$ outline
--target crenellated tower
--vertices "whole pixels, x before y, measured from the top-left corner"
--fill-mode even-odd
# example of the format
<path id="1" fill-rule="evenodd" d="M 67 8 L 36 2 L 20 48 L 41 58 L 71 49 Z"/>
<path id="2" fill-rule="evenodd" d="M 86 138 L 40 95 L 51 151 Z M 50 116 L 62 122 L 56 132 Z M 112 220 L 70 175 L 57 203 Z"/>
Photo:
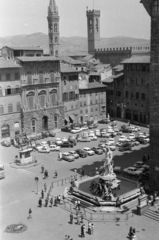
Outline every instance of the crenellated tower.
<path id="1" fill-rule="evenodd" d="M 96 49 L 100 47 L 100 11 L 98 10 L 87 10 L 86 14 L 87 18 L 87 23 L 88 45 L 88 53 L 90 54 L 94 54 L 95 50 Z"/>
<path id="2" fill-rule="evenodd" d="M 60 38 L 59 40 L 59 21 L 58 6 L 57 8 L 55 0 L 50 0 L 50 3 L 48 9 L 48 18 L 47 16 L 48 22 L 48 27 L 49 43 L 49 47 L 50 55 L 53 56 L 59 56 L 60 45 L 59 42 Z"/>

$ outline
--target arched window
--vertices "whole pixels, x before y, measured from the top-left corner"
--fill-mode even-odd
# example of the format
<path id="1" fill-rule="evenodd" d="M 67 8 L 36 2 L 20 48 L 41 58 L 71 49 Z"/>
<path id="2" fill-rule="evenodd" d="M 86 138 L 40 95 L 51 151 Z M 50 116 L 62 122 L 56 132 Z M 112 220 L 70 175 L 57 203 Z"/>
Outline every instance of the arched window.
<path id="1" fill-rule="evenodd" d="M 46 105 L 46 91 L 41 91 L 39 94 L 39 103 L 41 108 L 44 108 Z"/>
<path id="2" fill-rule="evenodd" d="M 34 92 L 29 92 L 27 96 L 27 100 L 28 104 L 26 105 L 28 105 L 28 109 L 31 110 L 35 109 L 34 108 Z"/>
<path id="3" fill-rule="evenodd" d="M 0 105 L 0 115 L 4 114 L 4 109 L 3 105 Z"/>
<path id="4" fill-rule="evenodd" d="M 92 19 L 89 19 L 89 30 L 91 34 L 92 32 L 93 28 L 92 30 L 93 24 Z"/>
<path id="5" fill-rule="evenodd" d="M 59 116 L 55 115 L 54 118 L 55 129 L 59 128 L 58 127 L 58 117 Z"/>
<path id="6" fill-rule="evenodd" d="M 57 91 L 56 90 L 52 90 L 50 93 L 50 101 L 51 105 L 57 105 L 58 100 L 57 97 Z"/>
<path id="7" fill-rule="evenodd" d="M 55 82 L 55 76 L 54 71 L 51 71 L 50 74 L 50 82 Z"/>
<path id="8" fill-rule="evenodd" d="M 14 123 L 14 127 L 15 135 L 18 135 L 20 132 L 20 126 L 19 122 L 15 122 L 17 123 Z"/>
<path id="9" fill-rule="evenodd" d="M 32 85 L 32 76 L 30 72 L 28 72 L 27 75 L 27 79 L 28 85 Z"/>
<path id="10" fill-rule="evenodd" d="M 9 104 L 8 107 L 8 113 L 12 113 L 13 112 L 13 108 L 12 104 Z"/>
<path id="11" fill-rule="evenodd" d="M 8 86 L 6 91 L 6 95 L 11 95 L 11 88 L 12 87 Z"/>
<path id="12" fill-rule="evenodd" d="M 31 124 L 32 128 L 32 132 L 35 133 L 36 133 L 36 121 L 37 123 L 36 119 L 32 119 Z"/>
<path id="13" fill-rule="evenodd" d="M 3 91 L 1 86 L 0 89 L 0 96 L 3 96 Z"/>
<path id="14" fill-rule="evenodd" d="M 136 95 L 136 99 L 139 99 L 140 97 L 139 93 L 137 91 Z"/>
<path id="15" fill-rule="evenodd" d="M 8 124 L 4 124 L 1 128 L 1 137 L 3 138 L 10 137 L 10 126 Z"/>
<path id="16" fill-rule="evenodd" d="M 17 104 L 17 112 L 20 112 L 21 106 L 19 102 Z"/>
<path id="17" fill-rule="evenodd" d="M 44 79 L 43 71 L 40 71 L 39 74 L 39 83 L 42 84 Z"/>
<path id="18" fill-rule="evenodd" d="M 142 93 L 142 100 L 145 100 L 146 96 L 145 98 L 145 93 Z"/>

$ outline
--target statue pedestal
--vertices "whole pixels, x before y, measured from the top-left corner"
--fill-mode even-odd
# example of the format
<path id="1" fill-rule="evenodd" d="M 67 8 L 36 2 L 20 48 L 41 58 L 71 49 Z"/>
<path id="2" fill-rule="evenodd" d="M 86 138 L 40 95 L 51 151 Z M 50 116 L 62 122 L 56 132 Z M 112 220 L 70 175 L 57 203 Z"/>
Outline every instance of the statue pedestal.
<path id="1" fill-rule="evenodd" d="M 109 174 L 104 176 L 100 176 L 100 180 L 101 179 L 105 181 L 110 181 L 110 182 L 116 179 L 116 174 L 112 173 L 114 174 L 109 175 Z"/>

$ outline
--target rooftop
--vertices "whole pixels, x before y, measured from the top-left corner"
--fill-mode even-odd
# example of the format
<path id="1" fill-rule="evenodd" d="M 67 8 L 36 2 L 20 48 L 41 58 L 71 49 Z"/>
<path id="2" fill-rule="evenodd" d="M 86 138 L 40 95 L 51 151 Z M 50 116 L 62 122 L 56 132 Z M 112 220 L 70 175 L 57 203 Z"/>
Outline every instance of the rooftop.
<path id="1" fill-rule="evenodd" d="M 110 76 L 106 78 L 101 81 L 105 83 L 109 83 L 113 82 L 113 80 L 112 76 Z"/>
<path id="2" fill-rule="evenodd" d="M 120 65 L 118 65 L 112 68 L 117 72 L 120 71 L 123 71 L 124 67 L 121 63 Z"/>
<path id="3" fill-rule="evenodd" d="M 96 81 L 93 82 L 89 83 L 88 84 L 88 88 L 92 88 L 90 89 L 95 88 L 105 88 L 106 86 L 101 83 L 100 83 Z"/>
<path id="4" fill-rule="evenodd" d="M 59 61 L 59 58 L 52 56 L 45 56 L 33 57 L 29 57 L 23 56 L 25 57 L 16 57 L 17 59 L 23 62 L 36 62 L 51 61 Z"/>
<path id="5" fill-rule="evenodd" d="M 0 59 L 0 69 L 9 68 L 20 68 L 21 66 L 14 61 L 12 60 L 8 60 L 1 58 Z"/>
<path id="6" fill-rule="evenodd" d="M 124 73 L 120 73 L 116 75 L 113 75 L 112 78 L 114 79 L 118 78 L 124 75 Z"/>
<path id="7" fill-rule="evenodd" d="M 68 56 L 60 56 L 60 60 L 63 61 L 67 62 L 73 65 L 84 65 L 85 63 L 79 60 L 76 60 Z"/>
<path id="8" fill-rule="evenodd" d="M 97 70 L 98 70 L 110 67 L 110 64 L 103 64 L 101 63 L 97 65 L 93 68 Z"/>
<path id="9" fill-rule="evenodd" d="M 123 63 L 121 64 L 136 63 L 150 63 L 150 55 L 144 55 L 146 54 L 142 55 L 136 54 L 138 55 L 134 55 L 130 58 L 126 59 L 120 63 Z"/>
<path id="10" fill-rule="evenodd" d="M 5 46 L 3 47 L 7 47 L 14 50 L 38 50 L 43 51 L 43 49 L 37 46 L 29 46 L 31 47 L 27 46 Z"/>
<path id="11" fill-rule="evenodd" d="M 62 73 L 73 73 L 71 72 L 76 73 L 80 72 L 73 67 L 69 65 L 65 64 L 60 63 L 62 64 L 60 64 L 60 69 Z"/>

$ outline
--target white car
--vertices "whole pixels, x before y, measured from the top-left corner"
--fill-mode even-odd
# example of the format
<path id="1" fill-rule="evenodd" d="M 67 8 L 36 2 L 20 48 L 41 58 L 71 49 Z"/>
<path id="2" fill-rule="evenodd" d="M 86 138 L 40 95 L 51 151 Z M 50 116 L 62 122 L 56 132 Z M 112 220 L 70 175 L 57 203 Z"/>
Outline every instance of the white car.
<path id="1" fill-rule="evenodd" d="M 94 133 L 89 133 L 89 136 L 88 136 L 91 140 L 91 141 L 95 140 L 96 142 L 97 138 L 97 135 L 96 137 Z"/>
<path id="2" fill-rule="evenodd" d="M 83 126 L 82 128 L 81 126 L 81 131 L 90 129 L 87 127 L 89 126 Z"/>
<path id="3" fill-rule="evenodd" d="M 108 128 L 107 133 L 111 133 L 109 134 L 114 133 L 114 130 L 112 128 Z"/>
<path id="4" fill-rule="evenodd" d="M 138 177 L 139 176 L 143 173 L 143 169 L 138 169 L 134 167 L 129 167 L 123 170 L 124 173 Z"/>
<path id="5" fill-rule="evenodd" d="M 76 134 L 74 133 L 78 133 L 82 131 L 81 128 L 77 127 L 73 129 L 72 128 L 71 133 Z"/>
<path id="6" fill-rule="evenodd" d="M 108 146 L 114 145 L 115 143 L 115 142 L 114 138 L 110 138 L 108 142 L 105 144 Z"/>
<path id="7" fill-rule="evenodd" d="M 89 135 L 89 133 L 87 132 L 83 132 L 83 137 L 88 137 Z"/>
<path id="8" fill-rule="evenodd" d="M 135 134 L 133 133 L 132 132 L 129 136 L 130 141 L 131 140 L 134 140 L 135 138 Z"/>
<path id="9" fill-rule="evenodd" d="M 69 154 L 71 155 L 76 159 L 80 158 L 79 157 L 79 154 L 75 153 L 77 152 L 73 150 L 74 151 L 70 151 Z"/>
<path id="10" fill-rule="evenodd" d="M 127 141 L 127 137 L 125 135 L 121 135 L 118 140 L 119 142 L 123 142 Z"/>
<path id="11" fill-rule="evenodd" d="M 115 144 L 111 144 L 109 147 L 111 151 L 115 151 L 116 149 L 116 148 Z"/>
<path id="12" fill-rule="evenodd" d="M 40 145 L 44 146 L 49 147 L 48 143 L 45 141 L 44 141 L 40 143 L 42 144 Z"/>
<path id="13" fill-rule="evenodd" d="M 59 151 L 60 150 L 60 146 L 54 145 L 50 145 L 50 151 Z"/>
<path id="14" fill-rule="evenodd" d="M 62 159 L 67 161 L 70 162 L 74 161 L 75 159 L 75 157 L 70 154 L 71 153 L 65 152 L 63 153 L 62 154 Z"/>
<path id="15" fill-rule="evenodd" d="M 114 126 L 113 130 L 114 128 L 114 132 L 119 132 L 119 131 L 118 127 Z"/>
<path id="16" fill-rule="evenodd" d="M 102 136 L 101 135 L 100 130 L 98 129 L 95 130 L 95 135 L 98 137 Z"/>
<path id="17" fill-rule="evenodd" d="M 47 146 L 42 146 L 42 148 L 37 151 L 40 153 L 50 153 L 50 148 L 46 147 Z"/>
<path id="18" fill-rule="evenodd" d="M 83 137 L 79 139 L 78 138 L 78 142 L 90 142 L 92 140 L 88 137 Z"/>
<path id="19" fill-rule="evenodd" d="M 63 137 L 62 140 L 62 142 L 68 142 L 68 139 L 65 137 Z"/>
<path id="20" fill-rule="evenodd" d="M 59 146 L 63 143 L 61 138 L 56 138 L 55 142 L 57 146 L 58 145 Z"/>
<path id="21" fill-rule="evenodd" d="M 92 150 L 91 149 L 91 148 L 86 147 L 82 149 L 87 152 L 89 156 L 91 156 L 95 154 L 96 153 Z"/>

